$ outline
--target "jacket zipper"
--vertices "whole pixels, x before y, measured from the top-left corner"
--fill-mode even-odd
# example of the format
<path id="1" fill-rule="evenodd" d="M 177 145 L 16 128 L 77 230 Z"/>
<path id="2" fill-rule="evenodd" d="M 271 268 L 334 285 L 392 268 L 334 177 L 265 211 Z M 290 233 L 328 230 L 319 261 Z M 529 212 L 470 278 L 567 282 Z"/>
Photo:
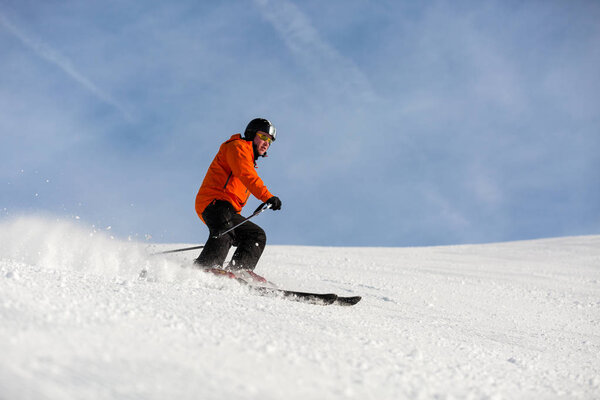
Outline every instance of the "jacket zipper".
<path id="1" fill-rule="evenodd" d="M 227 186 L 230 179 L 232 175 L 232 172 L 229 173 L 231 174 L 229 174 L 224 186 L 223 187 L 224 190 Z"/>

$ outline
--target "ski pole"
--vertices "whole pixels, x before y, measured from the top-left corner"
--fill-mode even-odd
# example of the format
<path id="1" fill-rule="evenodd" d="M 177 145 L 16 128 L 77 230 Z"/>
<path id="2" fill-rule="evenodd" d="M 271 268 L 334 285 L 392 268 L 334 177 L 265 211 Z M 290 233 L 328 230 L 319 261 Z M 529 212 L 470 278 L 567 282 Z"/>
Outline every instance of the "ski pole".
<path id="1" fill-rule="evenodd" d="M 200 249 L 204 247 L 204 245 L 199 245 L 201 246 L 196 246 L 184 248 L 177 249 L 164 251 L 153 253 L 149 255 L 152 255 L 167 254 L 171 253 L 180 252 L 191 250 Z"/>
<path id="2" fill-rule="evenodd" d="M 223 232 L 222 232 L 217 235 L 211 236 L 216 239 L 221 237 L 235 229 L 249 220 L 254 217 L 271 207 L 271 205 L 265 202 L 260 205 L 259 206 L 254 212 L 254 213 L 239 223 Z"/>
<path id="3" fill-rule="evenodd" d="M 225 231 L 213 236 L 213 238 L 219 238 L 223 236 L 241 225 L 246 222 L 250 219 L 261 213 L 265 210 L 271 207 L 271 205 L 266 203 L 262 203 L 254 212 L 252 215 L 246 218 L 242 221 L 233 227 Z M 171 250 L 163 251 L 150 254 L 151 255 L 156 255 L 167 254 L 186 251 L 204 248 L 204 244 L 203 245 L 190 247 Z"/>

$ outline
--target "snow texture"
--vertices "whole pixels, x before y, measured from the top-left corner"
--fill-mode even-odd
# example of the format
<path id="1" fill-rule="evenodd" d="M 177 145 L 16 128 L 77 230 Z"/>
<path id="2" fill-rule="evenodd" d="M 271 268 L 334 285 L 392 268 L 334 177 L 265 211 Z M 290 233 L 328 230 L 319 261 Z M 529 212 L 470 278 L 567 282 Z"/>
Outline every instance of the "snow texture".
<path id="1" fill-rule="evenodd" d="M 256 271 L 285 288 L 364 296 L 356 307 L 318 306 L 256 295 L 238 283 L 187 268 L 197 251 L 161 256 L 148 256 L 152 251 L 184 247 L 189 244 L 151 245 L 113 239 L 106 232 L 90 231 L 78 221 L 68 222 L 36 217 L 24 217 L 0 223 L 0 399 L 468 399 L 600 399 L 600 236 L 571 237 L 496 244 L 411 248 L 344 248 L 268 246 Z M 137 279 L 141 268 L 149 270 L 147 280 Z"/>

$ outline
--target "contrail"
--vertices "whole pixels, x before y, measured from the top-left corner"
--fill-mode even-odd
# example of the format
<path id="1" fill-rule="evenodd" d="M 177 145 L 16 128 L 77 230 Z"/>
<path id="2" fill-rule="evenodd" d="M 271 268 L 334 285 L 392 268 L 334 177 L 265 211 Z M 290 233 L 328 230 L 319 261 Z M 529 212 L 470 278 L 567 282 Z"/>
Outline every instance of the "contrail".
<path id="1" fill-rule="evenodd" d="M 323 39 L 307 17 L 296 5 L 289 1 L 283 0 L 255 0 L 255 4 L 260 8 L 265 19 L 271 23 L 291 52 L 295 54 L 306 67 L 319 75 L 325 75 L 336 91 L 342 88 L 351 93 L 353 97 L 360 96 L 366 100 L 374 100 L 376 96 L 368 79 L 352 61 L 348 59 Z"/>
<path id="2" fill-rule="evenodd" d="M 134 119 L 127 109 L 108 94 L 103 91 L 90 80 L 83 75 L 73 66 L 69 60 L 42 42 L 26 34 L 0 13 L 0 26 L 2 26 L 10 33 L 21 41 L 25 46 L 33 51 L 37 55 L 47 61 L 55 65 L 65 73 L 95 96 L 105 103 L 117 109 L 129 122 L 133 122 Z"/>

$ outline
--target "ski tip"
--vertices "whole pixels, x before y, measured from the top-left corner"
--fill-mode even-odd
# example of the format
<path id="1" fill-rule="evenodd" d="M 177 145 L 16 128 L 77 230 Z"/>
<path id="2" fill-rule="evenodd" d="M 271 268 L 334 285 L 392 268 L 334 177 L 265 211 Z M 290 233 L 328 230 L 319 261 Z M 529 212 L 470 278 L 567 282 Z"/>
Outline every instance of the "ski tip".
<path id="1" fill-rule="evenodd" d="M 361 301 L 362 297 L 360 296 L 353 296 L 349 297 L 338 297 L 335 302 L 339 305 L 344 306 L 351 306 L 356 304 Z"/>

